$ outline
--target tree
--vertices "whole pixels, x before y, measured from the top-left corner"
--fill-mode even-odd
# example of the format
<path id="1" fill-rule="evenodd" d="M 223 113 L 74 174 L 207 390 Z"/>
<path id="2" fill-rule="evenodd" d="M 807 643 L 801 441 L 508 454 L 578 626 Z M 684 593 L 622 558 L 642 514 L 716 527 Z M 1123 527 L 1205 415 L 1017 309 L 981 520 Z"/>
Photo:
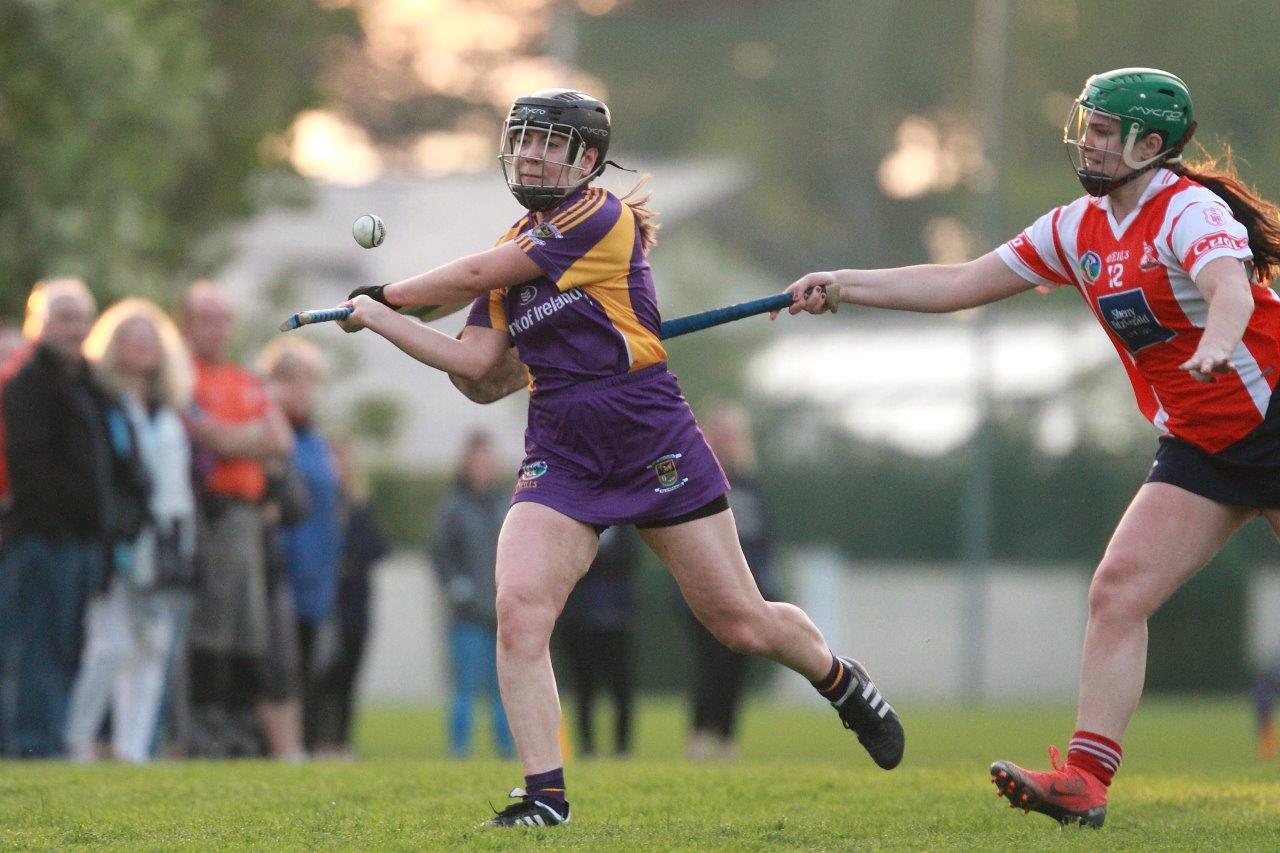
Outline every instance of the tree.
<path id="1" fill-rule="evenodd" d="M 170 303 L 188 277 L 209 272 L 220 258 L 214 235 L 222 225 L 251 214 L 280 193 L 261 190 L 264 175 L 287 174 L 283 145 L 273 145 L 299 111 L 322 101 L 321 72 L 329 58 L 358 31 L 354 13 L 310 0 L 30 0 L 0 0 L 0 313 L 16 313 L 32 282 L 46 275 L 83 275 L 101 298 L 141 293 Z"/>

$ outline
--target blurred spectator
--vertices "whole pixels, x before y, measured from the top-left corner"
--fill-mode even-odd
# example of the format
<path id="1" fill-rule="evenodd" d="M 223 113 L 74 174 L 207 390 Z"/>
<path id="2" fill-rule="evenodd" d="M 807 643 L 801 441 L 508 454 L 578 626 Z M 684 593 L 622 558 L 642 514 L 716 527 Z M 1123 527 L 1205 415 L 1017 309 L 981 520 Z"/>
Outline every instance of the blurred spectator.
<path id="1" fill-rule="evenodd" d="M 190 629 L 191 725 L 191 750 L 198 754 L 213 757 L 256 754 L 259 748 L 254 706 L 261 700 L 268 641 L 268 609 L 262 503 L 267 492 L 266 462 L 279 463 L 293 452 L 293 435 L 283 415 L 272 405 L 261 382 L 227 357 L 233 320 L 230 299 L 212 283 L 198 282 L 189 289 L 181 312 L 182 327 L 194 357 L 196 369 L 195 403 L 188 411 L 187 425 L 195 447 L 198 499 L 205 523 L 199 551 L 200 571 Z"/>
<path id="2" fill-rule="evenodd" d="M 27 321 L 22 328 L 7 322 L 0 326 L 0 392 L 26 363 L 34 351 L 36 344 L 33 336 L 39 333 L 40 324 L 34 323 L 28 311 Z M 7 462 L 4 454 L 0 452 L 0 512 L 7 510 L 10 499 L 10 489 Z M 4 426 L 2 414 L 2 405 L 0 405 L 0 448 L 4 443 Z"/>
<path id="3" fill-rule="evenodd" d="M 634 583 L 638 562 L 640 539 L 631 526 L 613 526 L 601 533 L 596 559 L 569 596 L 555 630 L 562 651 L 569 663 L 578 699 L 577 717 L 581 754 L 585 757 L 595 755 L 593 716 L 597 688 L 603 685 L 614 697 L 614 751 L 619 756 L 627 756 L 630 750 L 634 697 L 634 655 L 633 638 L 636 603 Z"/>
<path id="4" fill-rule="evenodd" d="M 731 485 L 729 501 L 737 526 L 741 547 L 765 600 L 777 600 L 781 593 L 772 567 L 773 555 L 771 529 L 767 504 L 755 475 L 757 458 L 749 420 L 741 407 L 723 404 L 713 409 L 703 425 L 707 440 L 720 462 Z M 694 642 L 694 683 L 692 699 L 692 727 L 688 745 L 688 756 L 695 760 L 732 760 L 736 758 L 735 733 L 749 657 L 735 653 L 716 640 L 700 623 L 690 619 Z"/>
<path id="5" fill-rule="evenodd" d="M 5 547 L 0 577 L 0 647 L 4 659 L 0 722 L 6 754 L 30 757 L 60 756 L 68 702 L 82 646 L 82 621 L 87 597 L 101 586 L 115 546 L 137 536 L 145 510 L 146 486 L 133 462 L 130 431 L 125 417 L 91 375 L 80 349 L 95 314 L 94 300 L 85 284 L 77 279 L 55 279 L 36 284 L 28 302 L 27 327 L 37 345 L 32 356 L 4 388 L 5 447 L 13 499 L 5 520 Z"/>
<path id="6" fill-rule="evenodd" d="M 119 397 L 136 439 L 139 460 L 151 485 L 147 519 L 126 560 L 117 561 L 104 589 L 90 600 L 86 621 L 86 643 L 81 668 L 75 684 L 66 732 L 67 749 L 74 761 L 94 760 L 97 734 L 111 707 L 112 756 L 121 761 L 146 762 L 152 757 L 170 663 L 175 659 L 193 582 L 196 543 L 195 506 L 190 474 L 190 444 L 179 414 L 191 400 L 193 374 L 190 359 L 174 325 L 153 303 L 129 298 L 108 309 L 93 327 L 83 349 L 100 383 Z"/>
<path id="7" fill-rule="evenodd" d="M 1266 760 L 1274 759 L 1280 747 L 1274 720 L 1274 711 L 1275 699 L 1280 693 L 1280 664 L 1273 663 L 1262 670 L 1255 683 L 1253 693 L 1257 739 L 1257 750 L 1259 758 Z"/>
<path id="8" fill-rule="evenodd" d="M 436 524 L 431 557 L 450 608 L 449 641 L 454 688 L 454 699 L 449 722 L 449 745 L 454 758 L 465 758 L 470 752 L 472 701 L 480 691 L 488 696 L 497 751 L 503 758 L 514 756 L 515 749 L 499 693 L 496 670 L 495 556 L 498 536 L 508 508 L 510 491 L 498 478 L 492 438 L 483 431 L 475 431 L 466 439 L 453 491 L 446 498 Z"/>
<path id="9" fill-rule="evenodd" d="M 0 368 L 2 368 L 14 353 L 24 349 L 29 350 L 30 348 L 20 326 L 8 320 L 0 320 Z"/>
<path id="10" fill-rule="evenodd" d="M 337 604 L 339 643 L 337 658 L 322 686 L 319 699 L 316 754 L 322 758 L 352 759 L 353 755 L 351 745 L 354 697 L 358 674 L 370 627 L 370 578 L 372 567 L 389 553 L 389 545 L 371 509 L 368 479 L 349 440 L 345 438 L 332 442 L 343 493 L 344 518 L 342 559 Z"/>
<path id="11" fill-rule="evenodd" d="M 264 659 L 262 695 L 258 710 L 268 753 L 272 757 L 289 761 L 305 760 L 303 729 L 301 658 L 293 591 L 287 576 L 289 558 L 283 538 L 283 529 L 305 518 L 310 511 L 310 500 L 306 485 L 292 458 L 267 463 L 267 492 L 263 502 L 264 524 L 265 573 L 268 602 L 268 648 Z"/>
<path id="12" fill-rule="evenodd" d="M 300 337 L 278 337 L 263 351 L 258 368 L 281 407 L 295 436 L 292 462 L 305 485 L 309 507 L 304 516 L 281 528 L 280 540 L 285 558 L 285 576 L 293 597 L 297 633 L 302 694 L 304 745 L 308 751 L 316 747 L 318 699 L 320 690 L 336 658 L 336 625 L 335 612 L 342 546 L 342 508 L 340 484 L 332 450 L 315 425 L 317 394 L 326 369 L 320 348 Z"/>

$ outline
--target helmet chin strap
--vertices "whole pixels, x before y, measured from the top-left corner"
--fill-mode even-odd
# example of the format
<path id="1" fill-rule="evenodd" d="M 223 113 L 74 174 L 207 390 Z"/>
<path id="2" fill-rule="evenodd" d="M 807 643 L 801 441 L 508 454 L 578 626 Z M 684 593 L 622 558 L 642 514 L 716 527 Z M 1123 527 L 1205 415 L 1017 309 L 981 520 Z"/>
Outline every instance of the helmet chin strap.
<path id="1" fill-rule="evenodd" d="M 1097 173 L 1083 170 L 1077 171 L 1077 175 L 1087 193 L 1092 196 L 1097 197 L 1108 195 L 1112 192 L 1126 185 L 1141 175 L 1167 162 L 1170 158 L 1158 156 L 1147 161 L 1144 165 L 1120 178 L 1114 178 Z"/>

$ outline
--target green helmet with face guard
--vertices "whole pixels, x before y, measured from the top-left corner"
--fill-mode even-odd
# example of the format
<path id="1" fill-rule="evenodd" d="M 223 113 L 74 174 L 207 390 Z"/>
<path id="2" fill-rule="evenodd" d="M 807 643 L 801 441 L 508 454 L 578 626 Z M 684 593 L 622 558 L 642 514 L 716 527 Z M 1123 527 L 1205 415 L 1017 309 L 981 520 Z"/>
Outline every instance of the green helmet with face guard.
<path id="1" fill-rule="evenodd" d="M 547 210 L 555 206 L 577 188 L 603 171 L 611 134 L 611 119 L 608 107 L 600 100 L 580 91 L 560 88 L 544 90 L 515 99 L 503 125 L 499 157 L 508 187 L 519 203 L 531 211 Z M 588 150 L 597 151 L 595 162 L 589 171 L 583 163 Z M 551 180 L 547 166 L 559 167 L 558 175 L 567 174 L 567 180 Z M 563 149 L 562 159 L 547 154 L 556 145 Z M 529 175 L 522 165 L 531 167 L 541 175 Z"/>
<path id="2" fill-rule="evenodd" d="M 1091 76 L 1073 105 L 1064 132 L 1064 141 L 1068 146 L 1073 168 L 1089 195 L 1102 196 L 1127 183 L 1139 175 L 1166 163 L 1179 162 L 1184 147 L 1195 131 L 1190 94 L 1184 82 L 1174 74 L 1150 68 L 1123 68 Z M 1119 121 L 1119 135 L 1116 146 L 1100 147 L 1086 142 L 1091 121 L 1101 117 Z M 1140 160 L 1134 152 L 1135 146 L 1152 133 L 1158 134 L 1162 142 L 1160 149 L 1153 155 Z M 1115 176 L 1121 161 L 1133 171 L 1122 176 Z"/>

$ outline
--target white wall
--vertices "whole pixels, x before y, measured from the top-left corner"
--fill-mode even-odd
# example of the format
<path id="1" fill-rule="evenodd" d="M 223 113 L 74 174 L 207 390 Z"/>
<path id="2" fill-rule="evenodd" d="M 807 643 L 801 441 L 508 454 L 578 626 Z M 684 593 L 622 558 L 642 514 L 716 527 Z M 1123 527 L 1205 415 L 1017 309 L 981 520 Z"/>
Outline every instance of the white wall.
<path id="1" fill-rule="evenodd" d="M 966 577 L 954 564 L 898 565 L 848 564 L 830 552 L 814 551 L 799 556 L 793 571 L 794 602 L 807 611 L 838 653 L 850 654 L 866 662 L 876 680 L 892 700 L 950 700 L 966 696 L 961 657 L 961 625 Z M 1088 570 L 1079 566 L 1021 566 L 997 565 L 987 574 L 983 599 L 983 696 L 1034 701 L 1069 701 L 1075 697 L 1087 608 Z M 424 558 L 416 552 L 398 552 L 379 566 L 374 576 L 373 631 L 361 678 L 361 697 L 374 702 L 442 703 L 448 695 L 448 662 L 445 643 L 445 608 L 435 577 Z M 1247 646 L 1253 663 L 1280 663 L 1280 569 L 1259 572 L 1251 579 L 1247 596 Z M 811 701 L 811 689 L 798 677 L 778 677 L 776 691 L 779 699 Z"/>
<path id="2" fill-rule="evenodd" d="M 449 674 L 445 630 L 446 609 L 434 574 L 423 556 L 414 551 L 401 551 L 380 563 L 373 576 L 372 611 L 372 630 L 360 678 L 359 695 L 363 700 L 390 703 L 442 703 L 448 695 Z"/>
<path id="3" fill-rule="evenodd" d="M 961 649 L 965 586 L 970 580 L 958 565 L 895 565 L 847 564 L 828 551 L 803 554 L 794 570 L 795 603 L 808 612 L 838 654 L 849 654 L 865 662 L 885 694 L 895 699 L 957 699 L 967 695 Z M 1088 574 L 1079 567 L 999 566 L 988 571 L 982 596 L 981 696 L 1053 701 L 1074 698 L 1087 610 Z M 810 689 L 798 678 L 780 678 L 777 685 L 780 697 L 810 699 Z"/>
<path id="4" fill-rule="evenodd" d="M 1246 593 L 1247 610 L 1246 619 L 1247 650 L 1250 662 L 1255 666 L 1280 666 L 1280 568 L 1258 571 L 1250 578 Z"/>
<path id="5" fill-rule="evenodd" d="M 959 658 L 961 598 L 965 581 L 956 567 L 942 565 L 899 567 L 844 564 L 826 552 L 807 553 L 793 575 L 797 604 L 806 609 L 838 652 L 851 654 L 866 662 L 890 697 L 945 699 L 963 696 Z M 1086 611 L 1087 575 L 1066 568 L 1047 571 L 1001 567 L 989 573 L 986 597 L 985 694 L 1052 701 L 1074 696 Z M 361 696 L 370 701 L 442 703 L 448 694 L 448 662 L 445 641 L 445 608 L 434 574 L 421 554 L 407 551 L 398 553 L 379 566 L 374 576 L 373 631 L 361 679 Z M 811 698 L 808 687 L 798 678 L 779 678 L 779 696 Z"/>

